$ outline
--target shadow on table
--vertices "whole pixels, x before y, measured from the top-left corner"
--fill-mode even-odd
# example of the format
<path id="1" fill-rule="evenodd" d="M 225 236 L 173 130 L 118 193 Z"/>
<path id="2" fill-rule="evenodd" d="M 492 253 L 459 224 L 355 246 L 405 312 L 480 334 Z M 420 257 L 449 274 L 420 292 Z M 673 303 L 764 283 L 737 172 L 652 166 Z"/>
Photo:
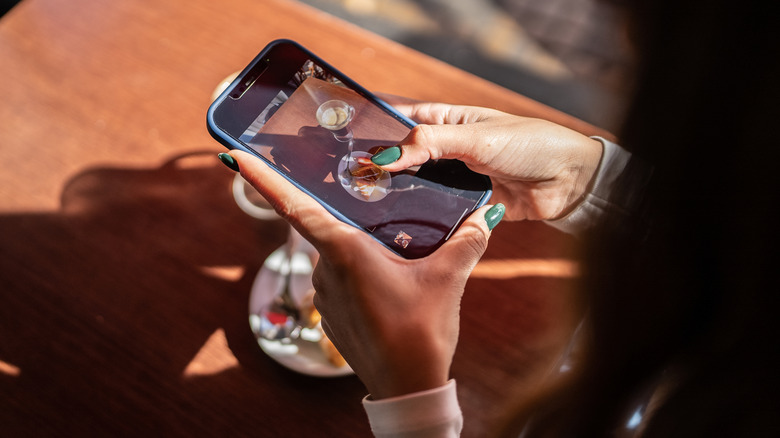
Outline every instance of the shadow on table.
<path id="1" fill-rule="evenodd" d="M 281 221 L 259 221 L 244 214 L 234 202 L 229 188 L 234 174 L 218 163 L 213 152 L 196 152 L 172 159 L 157 168 L 96 168 L 83 171 L 64 185 L 59 212 L 0 215 L 0 429 L 7 436 L 370 436 L 360 401 L 366 390 L 355 377 L 321 379 L 299 375 L 279 366 L 259 350 L 247 323 L 247 303 L 252 281 L 264 259 L 286 240 L 287 226 Z M 461 406 L 468 420 L 462 436 L 485 436 L 509 399 L 535 385 L 559 352 L 568 325 L 561 322 L 568 311 L 574 274 L 565 268 L 573 256 L 570 241 L 541 223 L 507 222 L 495 229 L 487 252 L 469 283 L 462 303 L 461 336 L 451 375 L 458 380 Z"/>
<path id="2" fill-rule="evenodd" d="M 235 204 L 229 190 L 233 175 L 209 152 L 195 152 L 174 158 L 157 168 L 94 168 L 78 174 L 64 186 L 60 211 L 48 213 L 0 215 L 0 394 L 0 427 L 7 436 L 224 436 L 265 436 L 289 434 L 291 425 L 299 436 L 365 436 L 369 434 L 360 402 L 365 390 L 356 378 L 314 379 L 281 368 L 258 349 L 247 323 L 247 303 L 252 280 L 266 256 L 286 240 L 287 226 L 280 221 L 260 222 L 245 215 Z"/>

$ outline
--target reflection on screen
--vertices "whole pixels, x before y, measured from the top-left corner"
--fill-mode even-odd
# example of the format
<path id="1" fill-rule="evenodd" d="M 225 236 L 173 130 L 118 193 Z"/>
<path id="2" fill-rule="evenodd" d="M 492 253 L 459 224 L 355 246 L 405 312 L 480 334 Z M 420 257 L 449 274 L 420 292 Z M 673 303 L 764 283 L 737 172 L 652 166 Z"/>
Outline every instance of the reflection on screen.
<path id="1" fill-rule="evenodd" d="M 465 194 L 419 176 L 412 170 L 390 174 L 373 165 L 369 158 L 383 148 L 395 145 L 407 135 L 410 129 L 386 112 L 340 82 L 311 61 L 307 61 L 291 79 L 289 91 L 281 91 L 260 111 L 258 116 L 240 136 L 241 141 L 274 164 L 283 172 L 357 225 L 374 234 L 379 240 L 413 255 L 416 247 L 421 251 L 447 238 L 456 224 L 473 208 L 476 200 Z M 444 196 L 446 193 L 466 196 Z"/>

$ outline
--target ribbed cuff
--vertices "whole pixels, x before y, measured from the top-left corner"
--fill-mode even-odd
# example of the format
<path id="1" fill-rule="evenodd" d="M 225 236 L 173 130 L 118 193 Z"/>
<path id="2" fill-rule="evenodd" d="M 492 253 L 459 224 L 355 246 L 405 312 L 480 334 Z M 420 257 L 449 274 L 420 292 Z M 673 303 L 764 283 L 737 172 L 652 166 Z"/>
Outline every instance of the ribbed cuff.
<path id="1" fill-rule="evenodd" d="M 363 406 L 368 416 L 371 428 L 375 436 L 379 438 L 445 437 L 456 437 L 460 435 L 463 422 L 462 413 L 458 404 L 455 380 L 450 380 L 447 384 L 441 387 L 392 398 L 373 401 L 368 396 L 363 399 Z"/>

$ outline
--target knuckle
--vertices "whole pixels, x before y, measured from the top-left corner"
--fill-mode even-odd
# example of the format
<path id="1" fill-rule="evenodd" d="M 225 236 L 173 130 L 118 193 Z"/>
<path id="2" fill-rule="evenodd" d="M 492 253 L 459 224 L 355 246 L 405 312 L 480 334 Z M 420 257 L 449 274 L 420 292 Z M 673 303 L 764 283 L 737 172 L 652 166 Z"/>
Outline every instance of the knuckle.
<path id="1" fill-rule="evenodd" d="M 322 314 L 323 305 L 322 298 L 321 294 L 317 293 L 315 293 L 312 298 L 312 301 L 315 309 Z"/>
<path id="2" fill-rule="evenodd" d="M 357 239 L 364 238 L 364 232 L 346 224 L 338 223 L 338 230 L 332 228 L 331 232 L 323 234 L 320 248 L 321 255 L 327 258 L 327 264 L 332 268 L 339 267 L 348 263 L 355 254 L 355 250 L 352 245 L 346 243 L 353 242 Z"/>
<path id="3" fill-rule="evenodd" d="M 280 216 L 288 222 L 297 220 L 300 215 L 298 211 L 301 204 L 300 200 L 298 196 L 287 196 L 289 197 L 278 198 L 273 201 L 271 201 L 272 205 Z"/>
<path id="4" fill-rule="evenodd" d="M 466 240 L 466 245 L 475 255 L 480 256 L 486 251 L 487 247 L 487 241 L 481 233 L 473 233 L 468 236 Z"/>
<path id="5" fill-rule="evenodd" d="M 473 254 L 475 260 L 482 256 L 486 250 L 488 245 L 488 237 L 483 229 L 475 225 L 469 226 L 468 232 L 464 232 L 462 236 L 462 244 L 464 248 L 464 253 L 469 254 Z"/>
<path id="6" fill-rule="evenodd" d="M 342 242 L 337 241 L 323 241 L 320 250 L 320 258 L 312 274 L 312 285 L 317 293 L 329 294 L 328 288 L 345 280 L 353 273 L 361 261 L 356 257 L 354 253 L 344 246 Z"/>
<path id="7" fill-rule="evenodd" d="M 438 159 L 437 153 L 433 150 L 430 147 L 435 136 L 434 127 L 425 124 L 415 125 L 408 137 L 411 143 L 411 146 L 427 151 L 431 159 Z"/>
<path id="8" fill-rule="evenodd" d="M 316 299 L 323 288 L 324 282 L 322 278 L 325 264 L 322 258 L 315 268 L 312 275 L 312 285 L 316 292 L 315 297 Z"/>

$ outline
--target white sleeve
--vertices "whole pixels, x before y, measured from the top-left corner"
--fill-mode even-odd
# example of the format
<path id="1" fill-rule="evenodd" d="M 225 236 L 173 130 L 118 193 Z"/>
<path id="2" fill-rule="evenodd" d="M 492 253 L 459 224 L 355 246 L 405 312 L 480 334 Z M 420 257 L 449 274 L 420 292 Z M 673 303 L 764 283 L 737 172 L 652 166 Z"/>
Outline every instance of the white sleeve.
<path id="1" fill-rule="evenodd" d="M 450 380 L 447 384 L 441 387 L 392 398 L 374 401 L 368 396 L 363 399 L 363 406 L 368 416 L 373 434 L 378 438 L 450 438 L 459 437 L 462 429 L 463 418 L 457 398 L 455 380 Z"/>
<path id="2" fill-rule="evenodd" d="M 616 183 L 626 169 L 632 155 L 617 144 L 600 137 L 590 137 L 601 142 L 604 146 L 602 157 L 591 188 L 577 207 L 564 217 L 558 219 L 545 221 L 549 225 L 567 233 L 577 235 L 598 223 L 607 214 L 626 212 L 626 206 L 618 205 L 610 200 L 610 194 L 614 191 Z M 647 168 L 647 174 L 652 169 Z M 646 175 L 640 175 L 642 179 Z"/>

